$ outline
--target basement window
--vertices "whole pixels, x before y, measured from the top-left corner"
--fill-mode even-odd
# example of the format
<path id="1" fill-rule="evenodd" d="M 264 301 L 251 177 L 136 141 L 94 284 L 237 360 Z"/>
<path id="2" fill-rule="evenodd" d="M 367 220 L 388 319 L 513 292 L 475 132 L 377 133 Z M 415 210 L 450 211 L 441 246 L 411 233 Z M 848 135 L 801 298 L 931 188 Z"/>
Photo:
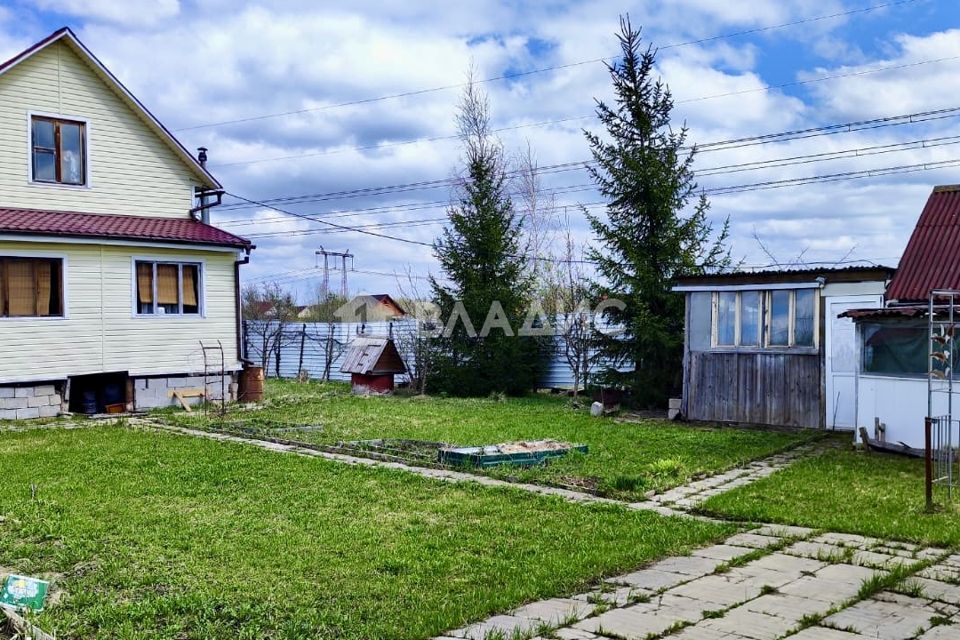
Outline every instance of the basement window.
<path id="1" fill-rule="evenodd" d="M 136 281 L 136 315 L 201 315 L 201 265 L 194 263 L 135 261 Z"/>
<path id="2" fill-rule="evenodd" d="M 33 116 L 31 122 L 31 141 L 32 155 L 31 174 L 33 182 L 82 186 L 86 184 L 86 128 L 85 123 L 47 117 Z"/>
<path id="3" fill-rule="evenodd" d="M 30 317 L 64 317 L 63 288 L 63 259 L 8 257 L 0 256 L 0 317 L 5 318 Z"/>

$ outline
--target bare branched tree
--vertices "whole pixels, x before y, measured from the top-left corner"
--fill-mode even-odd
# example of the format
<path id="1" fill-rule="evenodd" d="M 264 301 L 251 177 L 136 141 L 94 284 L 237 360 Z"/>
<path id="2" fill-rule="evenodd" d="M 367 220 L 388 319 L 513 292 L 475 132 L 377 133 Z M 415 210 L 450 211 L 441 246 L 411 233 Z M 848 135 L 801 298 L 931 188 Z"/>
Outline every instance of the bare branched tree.
<path id="1" fill-rule="evenodd" d="M 322 350 L 323 358 L 323 369 L 321 375 L 321 381 L 331 381 L 333 363 L 343 354 L 347 347 L 348 340 L 346 336 L 338 335 L 342 320 L 337 314 L 339 309 L 349 301 L 344 296 L 331 292 L 321 285 L 317 287 L 316 297 L 317 303 L 311 307 L 308 316 L 314 324 L 314 331 L 308 334 L 308 338 L 313 342 L 319 344 Z"/>
<path id="2" fill-rule="evenodd" d="M 552 253 L 557 232 L 555 195 L 544 190 L 538 162 L 529 140 L 525 148 L 516 158 L 516 177 L 517 207 L 523 231 L 523 241 L 529 272 L 537 289 L 544 289 L 548 281 L 550 262 L 540 258 Z"/>
<path id="3" fill-rule="evenodd" d="M 404 356 L 412 389 L 420 394 L 426 394 L 428 381 L 436 361 L 437 342 L 433 338 L 440 325 L 439 310 L 435 304 L 430 301 L 431 294 L 429 283 L 421 284 L 408 265 L 405 275 L 397 274 L 397 287 L 400 304 L 407 313 L 407 317 L 394 325 L 393 335 L 400 353 Z"/>
<path id="4" fill-rule="evenodd" d="M 249 286 L 244 289 L 242 299 L 243 316 L 247 323 L 248 340 L 252 338 L 259 350 L 263 369 L 268 373 L 271 357 L 275 367 L 275 376 L 280 377 L 281 355 L 284 347 L 292 343 L 297 338 L 287 331 L 289 325 L 297 320 L 298 309 L 292 294 L 284 290 L 279 283 L 265 283 L 260 285 Z"/>
<path id="5" fill-rule="evenodd" d="M 582 250 L 578 252 L 578 247 L 573 236 L 569 218 L 565 218 L 562 260 L 556 263 L 556 279 L 552 288 L 557 299 L 559 334 L 564 357 L 574 377 L 573 400 L 574 406 L 578 404 L 578 393 L 587 385 L 593 360 L 594 334 L 589 298 L 588 279 L 582 268 Z"/>

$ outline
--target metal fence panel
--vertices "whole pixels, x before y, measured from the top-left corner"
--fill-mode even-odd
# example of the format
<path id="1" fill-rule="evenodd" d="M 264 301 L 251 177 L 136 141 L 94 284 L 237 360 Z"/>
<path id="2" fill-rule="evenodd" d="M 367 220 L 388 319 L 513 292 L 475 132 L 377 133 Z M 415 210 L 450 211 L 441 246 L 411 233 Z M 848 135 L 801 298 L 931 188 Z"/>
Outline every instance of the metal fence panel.
<path id="1" fill-rule="evenodd" d="M 417 331 L 417 320 L 404 320 L 361 323 L 289 323 L 284 326 L 279 351 L 279 370 L 276 361 L 276 353 L 272 354 L 265 373 L 270 377 L 296 378 L 301 370 L 306 372 L 311 379 L 322 379 L 326 362 L 325 348 L 328 337 L 332 333 L 336 348 L 330 372 L 330 380 L 349 381 L 350 376 L 340 372 L 346 347 L 353 338 L 359 336 L 388 336 Z M 544 376 L 539 385 L 542 388 L 568 389 L 573 387 L 573 372 L 564 355 L 562 336 L 558 335 L 553 338 L 553 344 Z M 247 358 L 258 365 L 262 363 L 262 328 L 270 329 L 272 323 L 265 324 L 258 321 L 244 321 Z M 408 363 L 413 354 L 398 342 L 400 353 Z M 593 367 L 594 374 L 604 367 L 601 363 Z M 397 380 L 404 380 L 406 376 L 399 376 Z"/>

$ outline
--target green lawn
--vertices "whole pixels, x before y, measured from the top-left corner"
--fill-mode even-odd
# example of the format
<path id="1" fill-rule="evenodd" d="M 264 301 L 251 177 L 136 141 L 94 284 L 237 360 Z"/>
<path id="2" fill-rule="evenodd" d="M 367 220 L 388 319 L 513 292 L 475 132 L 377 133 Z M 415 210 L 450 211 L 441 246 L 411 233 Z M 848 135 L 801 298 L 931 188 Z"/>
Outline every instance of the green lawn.
<path id="1" fill-rule="evenodd" d="M 759 482 L 710 499 L 703 507 L 704 511 L 733 519 L 784 523 L 921 543 L 952 546 L 960 545 L 960 514 L 955 507 L 945 508 L 940 513 L 928 514 L 924 512 L 924 467 L 922 461 L 881 454 L 860 452 L 848 449 L 828 452 L 796 463 L 787 469 Z"/>
<path id="2" fill-rule="evenodd" d="M 663 517 L 610 505 L 580 505 L 518 491 L 428 480 L 402 471 L 364 468 L 162 432 L 136 431 L 118 425 L 69 430 L 45 429 L 0 433 L 0 568 L 32 575 L 52 575 L 61 599 L 38 618 L 43 627 L 63 638 L 425 638 L 530 600 L 583 590 L 595 580 L 730 534 L 733 527 Z"/>
<path id="3" fill-rule="evenodd" d="M 489 473 L 518 480 L 582 487 L 609 497 L 635 500 L 651 489 L 662 489 L 679 484 L 700 473 L 720 471 L 771 454 L 819 436 L 818 431 L 778 432 L 758 429 L 720 428 L 675 424 L 660 419 L 627 424 L 610 418 L 592 418 L 586 410 L 573 411 L 567 398 L 545 395 L 503 399 L 471 399 L 428 397 L 355 397 L 345 385 L 269 380 L 267 408 L 257 411 L 235 410 L 225 424 L 261 430 L 265 434 L 319 444 L 382 438 L 401 438 L 444 442 L 463 446 L 548 438 L 589 445 L 589 453 L 522 471 L 512 468 L 499 468 Z M 165 418 L 180 424 L 202 426 L 203 418 L 168 411 Z M 319 425 L 322 429 L 302 432 L 285 430 L 291 425 Z"/>

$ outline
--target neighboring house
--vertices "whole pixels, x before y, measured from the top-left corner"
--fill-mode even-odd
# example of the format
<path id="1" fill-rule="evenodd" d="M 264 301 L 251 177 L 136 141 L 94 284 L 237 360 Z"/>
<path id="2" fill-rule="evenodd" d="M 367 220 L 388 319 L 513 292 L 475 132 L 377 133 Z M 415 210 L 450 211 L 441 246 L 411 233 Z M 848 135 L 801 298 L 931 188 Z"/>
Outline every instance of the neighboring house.
<path id="1" fill-rule="evenodd" d="M 895 270 L 885 267 L 849 267 L 839 268 L 744 272 L 679 279 L 673 290 L 686 294 L 686 307 L 682 415 L 692 420 L 816 428 L 853 429 L 856 423 L 854 414 L 856 346 L 851 320 L 837 316 L 849 308 L 882 306 L 884 287 Z"/>
<path id="2" fill-rule="evenodd" d="M 55 414 L 63 406 L 78 410 L 120 402 L 139 408 L 170 404 L 172 389 L 203 386 L 201 345 L 223 344 L 225 369 L 230 377 L 241 368 L 239 269 L 253 248 L 250 242 L 201 222 L 200 192 L 213 200 L 222 186 L 68 29 L 61 29 L 0 66 L 0 387 L 0 418 L 22 418 Z"/>
<path id="3" fill-rule="evenodd" d="M 378 322 L 399 319 L 408 314 L 389 294 L 361 294 L 341 306 L 335 313 L 341 322 Z"/>
<path id="4" fill-rule="evenodd" d="M 857 364 L 857 401 L 855 405 L 857 425 L 866 428 L 870 437 L 879 437 L 891 443 L 904 443 L 915 448 L 924 449 L 924 420 L 928 413 L 928 320 L 931 291 L 960 288 L 960 185 L 936 186 L 929 197 L 912 234 L 895 276 L 886 291 L 886 306 L 882 309 L 852 309 L 844 315 L 856 323 L 858 341 Z M 932 403 L 933 417 L 946 413 L 948 397 L 935 392 Z M 936 299 L 935 313 L 940 319 L 947 316 L 946 299 Z M 875 435 L 877 422 L 885 426 L 885 431 Z M 956 318 L 960 318 L 960 305 L 954 311 Z"/>

